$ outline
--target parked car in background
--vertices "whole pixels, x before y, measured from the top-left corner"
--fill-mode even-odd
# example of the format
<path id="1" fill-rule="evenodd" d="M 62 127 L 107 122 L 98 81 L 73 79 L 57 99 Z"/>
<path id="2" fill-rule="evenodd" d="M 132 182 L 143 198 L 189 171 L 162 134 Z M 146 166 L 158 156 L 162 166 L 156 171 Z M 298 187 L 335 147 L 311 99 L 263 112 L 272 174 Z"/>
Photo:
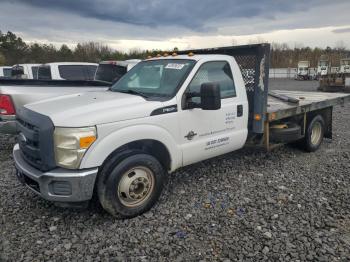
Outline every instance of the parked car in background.
<path id="1" fill-rule="evenodd" d="M 40 64 L 39 64 L 17 64 L 13 66 L 11 72 L 11 78 L 18 79 L 37 79 L 38 66 L 39 68 Z"/>
<path id="2" fill-rule="evenodd" d="M 94 80 L 95 75 L 98 64 L 94 63 L 76 62 L 57 62 L 55 63 L 47 63 L 40 66 L 38 70 L 38 79 L 41 80 Z"/>
<path id="3" fill-rule="evenodd" d="M 11 78 L 11 75 L 12 67 L 8 66 L 1 66 L 0 69 L 0 78 Z"/>
<path id="4" fill-rule="evenodd" d="M 21 79 L 17 80 L 11 79 L 2 79 L 0 82 L 0 133 L 15 134 L 16 132 L 16 113 L 23 105 L 50 98 L 71 94 L 93 91 L 108 90 L 110 86 L 106 83 L 95 81 L 84 81 L 78 80 L 74 81 L 66 80 L 29 80 Z"/>
<path id="5" fill-rule="evenodd" d="M 310 80 L 310 61 L 299 61 L 298 64 L 298 70 L 297 79 L 300 80 Z"/>
<path id="6" fill-rule="evenodd" d="M 331 69 L 331 65 L 329 59 L 325 56 L 321 56 L 318 62 L 318 64 L 316 78 L 319 79 L 324 76 L 326 76 L 330 73 Z"/>
<path id="7" fill-rule="evenodd" d="M 96 72 L 95 79 L 96 80 L 108 82 L 113 83 L 117 81 L 128 71 L 138 63 L 142 60 L 136 59 L 130 59 L 132 60 L 118 61 L 102 61 L 100 62 Z"/>

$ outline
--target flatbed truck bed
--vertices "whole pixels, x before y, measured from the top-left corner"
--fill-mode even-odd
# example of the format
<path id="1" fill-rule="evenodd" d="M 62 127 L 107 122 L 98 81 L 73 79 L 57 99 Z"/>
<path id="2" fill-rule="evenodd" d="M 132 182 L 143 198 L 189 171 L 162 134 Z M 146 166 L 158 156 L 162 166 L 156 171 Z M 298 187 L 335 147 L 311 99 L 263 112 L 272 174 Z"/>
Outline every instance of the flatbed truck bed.
<path id="1" fill-rule="evenodd" d="M 299 103 L 294 103 L 286 102 L 282 100 L 275 97 L 270 96 L 268 97 L 267 112 L 267 118 L 269 122 L 278 120 L 306 113 L 331 107 L 338 105 L 344 104 L 346 102 L 350 102 L 350 94 L 336 93 L 312 92 L 293 91 L 277 90 L 272 91 L 279 95 L 290 97 L 299 100 Z"/>
<path id="2" fill-rule="evenodd" d="M 277 90 L 273 90 L 273 96 L 269 95 L 267 101 L 266 120 L 264 124 L 264 132 L 262 140 L 248 141 L 247 146 L 261 146 L 269 151 L 274 148 L 284 144 L 279 142 L 274 141 L 276 134 L 272 133 L 273 127 L 281 123 L 292 122 L 298 123 L 301 128 L 300 140 L 305 136 L 307 127 L 310 119 L 312 119 L 314 115 L 321 114 L 325 121 L 325 132 L 324 136 L 327 138 L 332 138 L 332 122 L 333 106 L 342 105 L 347 102 L 350 102 L 350 94 L 336 93 L 312 92 L 295 91 Z M 278 98 L 278 96 L 285 98 L 290 98 L 296 102 L 288 102 L 283 99 Z"/>

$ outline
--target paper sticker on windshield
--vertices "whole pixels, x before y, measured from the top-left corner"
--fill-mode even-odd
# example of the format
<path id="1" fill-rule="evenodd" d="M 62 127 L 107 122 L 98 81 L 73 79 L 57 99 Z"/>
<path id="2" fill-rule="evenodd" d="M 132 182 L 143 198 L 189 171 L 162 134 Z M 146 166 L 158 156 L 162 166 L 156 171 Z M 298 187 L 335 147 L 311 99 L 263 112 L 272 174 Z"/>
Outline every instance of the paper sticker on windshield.
<path id="1" fill-rule="evenodd" d="M 170 63 L 164 68 L 169 69 L 173 69 L 180 70 L 186 65 L 184 64 Z"/>

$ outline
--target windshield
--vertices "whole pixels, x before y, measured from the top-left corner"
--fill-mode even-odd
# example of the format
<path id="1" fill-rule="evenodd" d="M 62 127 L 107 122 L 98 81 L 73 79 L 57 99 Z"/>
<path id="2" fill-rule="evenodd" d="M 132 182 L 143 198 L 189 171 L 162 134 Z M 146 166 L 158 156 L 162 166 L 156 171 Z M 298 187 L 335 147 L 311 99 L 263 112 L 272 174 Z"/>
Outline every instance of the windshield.
<path id="1" fill-rule="evenodd" d="M 111 90 L 117 92 L 135 92 L 141 93 L 150 97 L 166 97 L 170 98 L 174 96 L 196 62 L 193 60 L 167 59 L 162 59 L 160 60 L 153 60 L 141 62 L 134 67 L 115 84 L 112 86 Z"/>
<path id="2" fill-rule="evenodd" d="M 34 66 L 31 68 L 32 70 L 33 79 L 38 79 L 38 68 L 40 67 L 36 66 Z"/>

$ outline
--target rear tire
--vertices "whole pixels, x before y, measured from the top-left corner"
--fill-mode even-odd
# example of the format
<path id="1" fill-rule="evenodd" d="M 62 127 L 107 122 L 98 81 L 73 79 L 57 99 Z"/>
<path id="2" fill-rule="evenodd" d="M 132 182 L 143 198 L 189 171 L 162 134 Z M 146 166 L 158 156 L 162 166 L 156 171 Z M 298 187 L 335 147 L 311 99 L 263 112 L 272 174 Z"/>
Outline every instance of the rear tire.
<path id="1" fill-rule="evenodd" d="M 133 154 L 131 153 L 120 161 L 120 157 L 117 155 L 109 160 L 105 165 L 100 174 L 97 186 L 97 191 L 100 203 L 105 210 L 113 216 L 123 218 L 131 218 L 139 215 L 151 209 L 160 197 L 165 179 L 165 172 L 162 166 L 156 158 L 148 154 L 137 151 Z"/>
<path id="2" fill-rule="evenodd" d="M 303 140 L 301 140 L 299 144 L 302 146 L 305 151 L 309 152 L 313 152 L 319 149 L 320 146 L 323 140 L 324 135 L 325 131 L 325 123 L 323 117 L 320 115 L 316 115 L 309 123 L 307 126 L 306 132 L 305 136 Z"/>

